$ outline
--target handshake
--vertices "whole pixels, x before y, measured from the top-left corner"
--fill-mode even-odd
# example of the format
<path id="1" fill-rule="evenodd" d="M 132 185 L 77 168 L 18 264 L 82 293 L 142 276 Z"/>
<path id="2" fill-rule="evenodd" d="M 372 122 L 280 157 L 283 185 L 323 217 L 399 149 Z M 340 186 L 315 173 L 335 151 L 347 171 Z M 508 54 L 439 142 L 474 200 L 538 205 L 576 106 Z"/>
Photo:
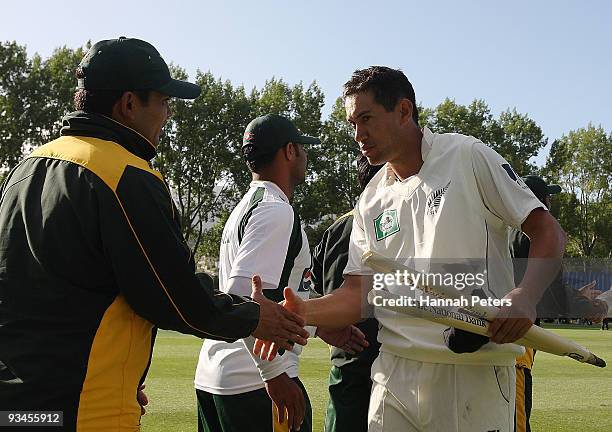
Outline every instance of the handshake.
<path id="1" fill-rule="evenodd" d="M 260 305 L 259 322 L 252 335 L 257 339 L 253 349 L 253 353 L 263 359 L 271 360 L 275 358 L 279 350 L 291 350 L 294 344 L 306 345 L 309 334 L 304 328 L 306 324 L 305 313 L 305 302 L 290 288 L 285 288 L 283 293 L 285 300 L 279 303 L 274 302 L 263 295 L 261 278 L 255 274 L 252 278 L 252 289 L 251 298 Z M 318 327 L 316 335 L 327 343 L 342 349 L 350 354 L 354 354 L 362 351 L 369 345 L 364 335 L 356 326 L 348 326 L 340 329 L 324 328 Z"/>
<path id="2" fill-rule="evenodd" d="M 291 288 L 284 288 L 284 301 L 276 303 L 268 299 L 263 295 L 261 278 L 256 274 L 252 278 L 252 289 L 251 298 L 260 305 L 259 324 L 252 334 L 256 339 L 253 349 L 253 354 L 264 360 L 273 360 L 280 350 L 292 350 L 294 343 L 306 345 L 309 334 L 303 327 L 306 323 L 306 301 L 302 300 Z M 282 424 L 286 420 L 290 430 L 299 431 L 305 415 L 306 406 L 304 394 L 298 385 L 284 373 L 265 382 L 265 388 L 276 409 L 277 421 Z M 368 345 L 365 335 L 355 326 L 350 325 L 339 329 L 326 328 L 318 327 L 316 334 L 327 343 L 342 349 L 348 353 L 353 354 L 363 351 Z"/>

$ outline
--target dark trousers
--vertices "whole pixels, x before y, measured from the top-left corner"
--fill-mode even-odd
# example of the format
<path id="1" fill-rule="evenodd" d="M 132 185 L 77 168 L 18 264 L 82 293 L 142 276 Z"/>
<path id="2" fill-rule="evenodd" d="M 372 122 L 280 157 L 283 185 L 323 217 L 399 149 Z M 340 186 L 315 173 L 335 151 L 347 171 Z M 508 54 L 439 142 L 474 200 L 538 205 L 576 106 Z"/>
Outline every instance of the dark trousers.
<path id="1" fill-rule="evenodd" d="M 264 388 L 253 391 L 234 395 L 217 395 L 196 389 L 198 409 L 198 432 L 280 432 L 288 431 L 287 423 L 280 425 L 273 420 L 275 416 L 273 409 L 273 404 Z M 306 404 L 306 411 L 304 420 L 301 426 L 301 432 L 312 432 L 312 408 L 304 386 L 298 378 L 293 378 L 303 391 Z"/>
<path id="2" fill-rule="evenodd" d="M 367 419 L 372 383 L 370 376 L 370 370 L 355 370 L 348 366 L 340 367 L 332 366 L 329 379 L 329 391 L 330 397 L 327 409 L 325 424 L 325 432 L 366 432 L 368 424 Z"/>

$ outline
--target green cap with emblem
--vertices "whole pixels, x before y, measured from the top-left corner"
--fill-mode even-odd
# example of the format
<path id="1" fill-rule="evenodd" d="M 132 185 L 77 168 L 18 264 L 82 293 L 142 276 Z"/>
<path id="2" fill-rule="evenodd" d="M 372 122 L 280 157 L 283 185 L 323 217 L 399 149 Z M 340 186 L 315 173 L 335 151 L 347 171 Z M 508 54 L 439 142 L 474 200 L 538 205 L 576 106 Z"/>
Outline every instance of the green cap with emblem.
<path id="1" fill-rule="evenodd" d="M 274 114 L 268 114 L 256 118 L 249 123 L 244 133 L 242 149 L 247 160 L 252 160 L 261 155 L 272 153 L 281 148 L 290 142 L 304 144 L 316 144 L 320 143 L 320 139 L 310 136 L 301 134 L 294 124 L 288 118 Z"/>
<path id="2" fill-rule="evenodd" d="M 89 90 L 116 90 L 120 91 L 139 90 L 155 90 L 166 95 L 183 99 L 194 99 L 200 95 L 200 87 L 195 84 L 178 80 L 172 78 L 167 65 L 155 47 L 147 42 L 139 39 L 121 37 L 117 39 L 103 40 L 98 42 L 93 45 L 82 60 L 79 66 L 78 88 Z"/>

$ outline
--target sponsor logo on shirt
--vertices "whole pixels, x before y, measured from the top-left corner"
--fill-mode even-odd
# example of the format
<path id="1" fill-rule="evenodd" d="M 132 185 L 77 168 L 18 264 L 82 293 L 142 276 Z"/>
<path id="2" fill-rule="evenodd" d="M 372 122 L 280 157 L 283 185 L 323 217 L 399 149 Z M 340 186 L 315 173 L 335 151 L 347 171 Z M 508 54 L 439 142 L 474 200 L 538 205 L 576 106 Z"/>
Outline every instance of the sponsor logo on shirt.
<path id="1" fill-rule="evenodd" d="M 397 212 L 395 209 L 383 211 L 374 221 L 375 232 L 377 241 L 379 241 L 396 233 L 399 232 L 400 229 L 397 216 Z"/>
<path id="2" fill-rule="evenodd" d="M 310 291 L 311 285 L 312 285 L 310 268 L 308 268 L 304 270 L 301 282 L 298 289 L 298 292 L 305 292 Z"/>
<path id="3" fill-rule="evenodd" d="M 449 181 L 445 186 L 436 190 L 429 194 L 427 198 L 426 207 L 426 211 L 428 215 L 435 215 L 439 209 L 441 201 L 449 186 L 451 182 Z"/>

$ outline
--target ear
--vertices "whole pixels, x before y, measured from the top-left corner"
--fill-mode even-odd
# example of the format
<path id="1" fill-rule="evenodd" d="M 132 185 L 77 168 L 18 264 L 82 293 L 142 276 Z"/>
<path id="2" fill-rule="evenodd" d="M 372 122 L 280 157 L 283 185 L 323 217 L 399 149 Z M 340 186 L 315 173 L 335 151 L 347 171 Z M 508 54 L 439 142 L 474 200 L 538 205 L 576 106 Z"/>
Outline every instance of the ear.
<path id="1" fill-rule="evenodd" d="M 289 142 L 284 148 L 285 153 L 285 157 L 290 161 L 294 160 L 297 156 L 297 151 L 296 144 Z"/>
<path id="2" fill-rule="evenodd" d="M 397 105 L 399 105 L 400 119 L 401 124 L 404 124 L 405 122 L 412 121 L 412 118 L 414 107 L 411 101 L 406 98 L 402 98 Z"/>
<path id="3" fill-rule="evenodd" d="M 129 120 L 133 120 L 135 116 L 136 109 L 139 102 L 136 96 L 133 92 L 125 91 L 113 107 L 113 114 L 118 116 L 120 118 Z"/>

